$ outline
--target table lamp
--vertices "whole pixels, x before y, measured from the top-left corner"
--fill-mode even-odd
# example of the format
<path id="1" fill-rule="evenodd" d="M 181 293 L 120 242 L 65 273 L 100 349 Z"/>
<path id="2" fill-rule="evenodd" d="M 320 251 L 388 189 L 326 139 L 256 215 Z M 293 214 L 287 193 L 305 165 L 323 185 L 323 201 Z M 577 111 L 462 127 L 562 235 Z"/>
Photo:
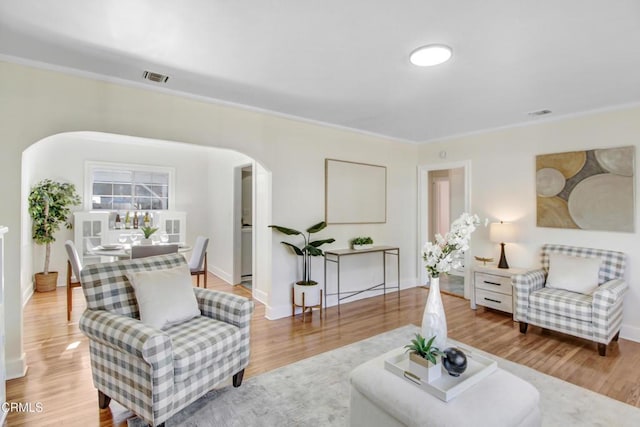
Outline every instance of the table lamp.
<path id="1" fill-rule="evenodd" d="M 501 253 L 498 268 L 507 269 L 509 268 L 506 258 L 505 253 L 505 242 L 513 242 L 514 240 L 515 230 L 513 224 L 509 223 L 502 222 L 496 223 L 490 223 L 490 240 L 493 242 L 500 243 L 501 247 Z"/>

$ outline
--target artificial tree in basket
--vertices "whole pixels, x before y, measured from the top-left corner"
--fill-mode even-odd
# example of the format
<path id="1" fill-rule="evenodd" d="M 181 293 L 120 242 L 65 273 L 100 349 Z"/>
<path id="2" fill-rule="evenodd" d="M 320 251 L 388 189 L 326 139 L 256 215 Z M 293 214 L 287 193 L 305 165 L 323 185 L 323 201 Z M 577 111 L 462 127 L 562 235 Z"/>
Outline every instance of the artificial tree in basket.
<path id="1" fill-rule="evenodd" d="M 35 274 L 36 290 L 41 292 L 55 290 L 58 272 L 49 272 L 51 249 L 51 243 L 55 241 L 54 235 L 60 228 L 63 223 L 67 229 L 73 228 L 70 220 L 71 206 L 80 205 L 80 199 L 73 184 L 57 182 L 49 179 L 41 181 L 32 188 L 28 200 L 28 210 L 32 220 L 32 237 L 36 244 L 45 245 L 45 257 L 43 271 Z"/>

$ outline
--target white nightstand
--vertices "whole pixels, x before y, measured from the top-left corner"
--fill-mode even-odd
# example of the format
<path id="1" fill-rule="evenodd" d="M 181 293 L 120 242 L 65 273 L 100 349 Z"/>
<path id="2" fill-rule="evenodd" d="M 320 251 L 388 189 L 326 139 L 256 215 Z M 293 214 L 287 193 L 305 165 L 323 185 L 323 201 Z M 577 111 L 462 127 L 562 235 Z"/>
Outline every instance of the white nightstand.
<path id="1" fill-rule="evenodd" d="M 475 265 L 472 269 L 472 293 L 470 301 L 471 308 L 475 310 L 479 305 L 510 313 L 514 313 L 515 301 L 515 297 L 512 286 L 511 277 L 516 274 L 526 273 L 526 269 L 517 268 L 501 269 L 494 265 Z"/>

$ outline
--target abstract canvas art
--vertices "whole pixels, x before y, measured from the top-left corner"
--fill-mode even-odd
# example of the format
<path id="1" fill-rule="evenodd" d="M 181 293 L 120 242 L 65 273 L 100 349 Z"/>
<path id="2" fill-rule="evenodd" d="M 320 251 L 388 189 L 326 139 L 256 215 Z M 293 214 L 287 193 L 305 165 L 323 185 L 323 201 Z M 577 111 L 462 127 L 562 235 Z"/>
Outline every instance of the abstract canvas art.
<path id="1" fill-rule="evenodd" d="M 627 232 L 634 232 L 634 182 L 635 146 L 622 147 L 548 154 L 536 156 L 537 227 L 567 228 Z"/>

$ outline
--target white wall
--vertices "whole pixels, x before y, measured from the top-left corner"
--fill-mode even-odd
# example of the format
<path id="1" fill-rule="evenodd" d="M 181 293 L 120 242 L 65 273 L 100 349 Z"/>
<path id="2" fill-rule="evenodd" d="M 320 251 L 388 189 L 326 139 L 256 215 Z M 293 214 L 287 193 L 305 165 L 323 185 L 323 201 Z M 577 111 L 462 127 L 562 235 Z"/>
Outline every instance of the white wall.
<path id="1" fill-rule="evenodd" d="M 271 174 L 268 170 L 258 163 L 254 163 L 253 173 L 254 177 L 253 223 L 252 230 L 253 236 L 252 259 L 252 267 L 253 273 L 252 282 L 253 296 L 266 305 L 268 309 L 267 318 L 271 318 L 271 309 L 272 269 L 272 234 L 271 232 L 258 232 L 258 230 L 268 230 L 268 225 L 272 224 L 272 179 Z M 257 276 L 261 280 L 256 280 Z"/>
<path id="2" fill-rule="evenodd" d="M 465 193 L 464 186 L 465 188 L 464 174 L 465 176 L 464 168 L 454 168 L 449 170 L 450 186 L 450 208 L 451 222 L 458 218 L 465 210 Z"/>
<path id="3" fill-rule="evenodd" d="M 244 153 L 263 165 L 256 168 L 256 188 L 272 189 L 272 199 L 263 201 L 264 218 L 253 226 L 266 228 L 267 222 L 303 228 L 323 219 L 324 205 L 324 157 L 384 165 L 388 167 L 388 223 L 380 225 L 337 226 L 328 228 L 327 234 L 336 238 L 335 247 L 346 247 L 350 238 L 360 234 L 370 234 L 377 242 L 400 245 L 403 254 L 401 275 L 406 285 L 415 285 L 416 267 L 416 146 L 360 133 L 202 101 L 189 98 L 8 63 L 0 62 L 1 97 L 0 102 L 0 138 L 3 142 L 0 163 L 1 198 L 0 221 L 11 229 L 21 229 L 21 154 L 31 145 L 51 135 L 76 131 L 97 131 L 231 149 Z M 278 242 L 268 234 L 255 239 L 254 259 L 264 281 L 256 288 L 267 301 L 267 316 L 272 318 L 290 315 L 290 287 L 296 276 L 293 259 Z M 6 277 L 7 325 L 7 364 L 16 372 L 25 364 L 22 342 L 22 311 L 20 305 L 21 258 L 19 245 L 26 244 L 17 232 L 7 235 Z"/>
<path id="4" fill-rule="evenodd" d="M 235 191 L 234 172 L 237 165 L 252 162 L 251 158 L 240 153 L 229 150 L 216 150 L 209 157 L 209 164 L 208 181 L 210 182 L 209 207 L 208 211 L 209 219 L 210 240 L 208 250 L 208 258 L 209 270 L 230 284 L 234 284 L 233 274 L 234 268 L 235 225 L 239 218 L 234 218 Z"/>
<path id="5" fill-rule="evenodd" d="M 302 134 L 303 125 L 299 124 L 279 136 L 274 154 L 278 161 L 278 173 L 273 173 L 273 224 L 303 230 L 324 219 L 324 159 L 329 158 L 387 166 L 387 222 L 383 224 L 330 224 L 325 230 L 313 235 L 313 239 L 334 238 L 337 242 L 321 248 L 347 248 L 351 239 L 357 236 L 371 236 L 377 245 L 398 245 L 401 250 L 401 281 L 404 286 L 416 286 L 416 223 L 417 219 L 415 146 L 387 141 L 377 141 L 358 134 L 337 135 L 334 139 Z M 280 241 L 285 240 L 296 242 L 295 238 L 274 232 L 272 247 L 275 267 L 273 273 L 272 308 L 278 312 L 277 317 L 291 314 L 290 291 L 293 282 L 300 279 L 299 267 L 300 261 Z M 365 284 L 377 283 L 382 270 L 378 263 L 373 264 L 370 256 L 362 255 L 349 260 L 350 265 L 344 268 L 343 285 L 351 284 L 350 288 L 360 289 Z M 319 257 L 312 260 L 312 280 L 324 283 L 322 263 Z M 329 298 L 329 304 L 335 303 L 335 298 Z M 363 294 L 359 298 L 373 295 Z M 332 283 L 336 283 L 331 275 Z"/>
<path id="6" fill-rule="evenodd" d="M 636 147 L 636 156 L 640 154 L 640 107 L 604 112 L 480 134 L 421 145 L 419 151 L 420 163 L 427 165 L 443 163 L 439 156 L 440 151 L 447 151 L 446 162 L 461 160 L 471 160 L 471 210 L 476 213 L 493 221 L 502 220 L 516 223 L 519 232 L 518 243 L 505 246 L 509 265 L 516 267 L 533 267 L 539 265 L 539 250 L 543 243 L 555 243 L 617 250 L 627 253 L 626 277 L 631 288 L 625 298 L 623 326 L 621 336 L 639 341 L 640 336 L 640 248 L 638 241 L 640 208 L 636 197 L 635 212 L 635 233 L 628 233 L 542 228 L 536 226 L 535 156 L 541 154 L 632 145 Z M 499 257 L 499 246 L 488 242 L 488 230 L 481 227 L 472 237 L 472 255 Z M 640 176 L 636 170 L 636 193 Z"/>

